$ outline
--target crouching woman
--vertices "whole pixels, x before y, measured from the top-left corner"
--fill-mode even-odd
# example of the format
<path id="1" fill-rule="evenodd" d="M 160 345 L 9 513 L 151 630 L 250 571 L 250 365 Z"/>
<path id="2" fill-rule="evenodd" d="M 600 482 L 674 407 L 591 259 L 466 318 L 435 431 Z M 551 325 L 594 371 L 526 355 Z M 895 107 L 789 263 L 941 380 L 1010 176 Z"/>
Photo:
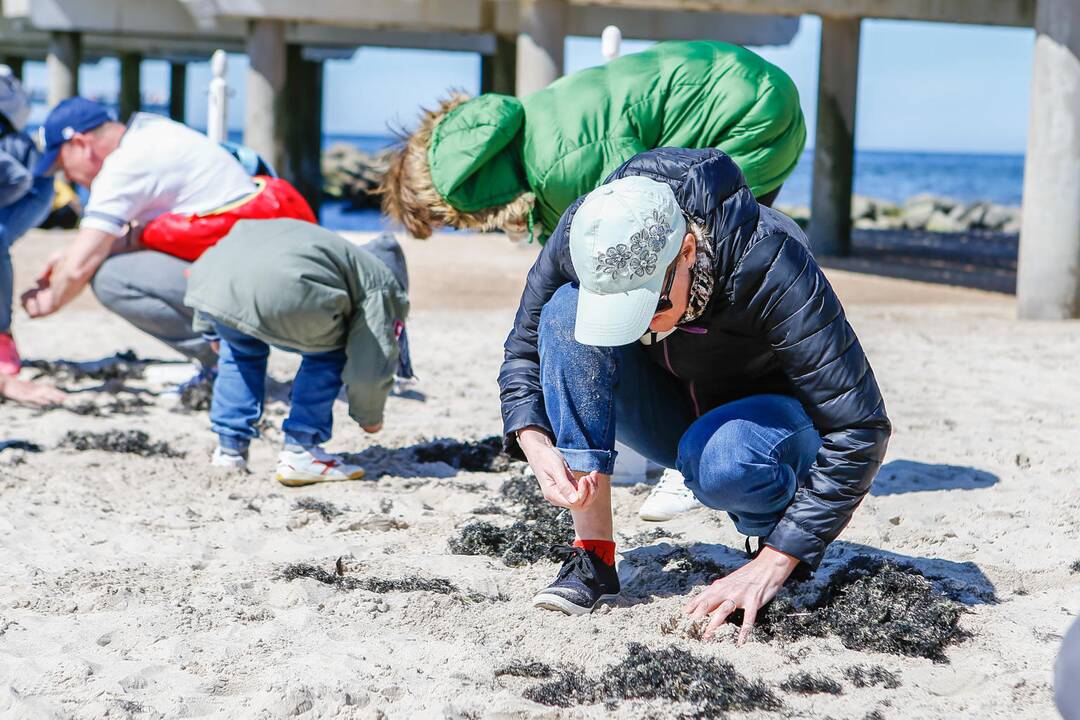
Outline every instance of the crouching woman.
<path id="1" fill-rule="evenodd" d="M 241 221 L 192 266 L 185 303 L 196 311 L 199 328 L 220 344 L 220 360 L 211 403 L 211 424 L 220 441 L 212 460 L 214 466 L 246 468 L 249 442 L 258 435 L 257 425 L 263 413 L 267 362 L 271 346 L 301 354 L 302 360 L 293 383 L 290 412 L 283 424 L 285 446 L 279 456 L 276 480 L 291 487 L 325 481 L 360 479 L 363 469 L 321 449 L 331 436 L 333 404 L 344 384 L 351 417 L 369 434 L 382 428 L 386 400 L 399 367 L 406 376 L 409 368 L 403 325 L 409 310 L 407 273 L 402 251 L 392 236 L 384 235 L 366 246 L 357 246 L 314 224 L 289 219 Z"/>
<path id="2" fill-rule="evenodd" d="M 745 610 L 744 638 L 761 606 L 768 602 L 797 567 L 813 568 L 846 525 L 869 488 L 885 452 L 890 426 L 873 372 L 832 288 L 807 248 L 805 236 L 790 218 L 758 204 L 734 162 L 721 151 L 662 148 L 638 155 L 568 209 L 530 271 L 500 373 L 504 428 L 510 451 L 529 460 L 547 500 L 572 510 L 577 545 L 556 580 L 533 600 L 537 606 L 577 614 L 618 593 L 610 494 L 616 439 L 662 466 L 679 469 L 692 493 L 708 508 L 726 512 L 741 533 L 758 538 L 759 550 L 751 561 L 715 583 L 685 607 L 696 619 L 711 615 L 708 636 L 737 609 Z"/>

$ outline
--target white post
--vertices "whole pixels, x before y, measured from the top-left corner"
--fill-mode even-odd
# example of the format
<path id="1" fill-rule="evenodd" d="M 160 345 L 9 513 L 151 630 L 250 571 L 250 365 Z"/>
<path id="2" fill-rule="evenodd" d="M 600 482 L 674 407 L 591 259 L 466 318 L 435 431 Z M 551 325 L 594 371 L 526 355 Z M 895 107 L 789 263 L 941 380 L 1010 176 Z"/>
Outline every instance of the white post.
<path id="1" fill-rule="evenodd" d="M 601 37 L 601 52 L 607 62 L 619 56 L 620 52 L 622 36 L 620 28 L 610 24 L 603 29 Z"/>
<path id="2" fill-rule="evenodd" d="M 224 50 L 219 49 L 215 51 L 211 59 L 211 66 L 212 78 L 209 84 L 207 135 L 211 140 L 220 143 L 225 141 L 227 137 L 227 83 L 225 77 L 227 65 L 227 56 Z"/>

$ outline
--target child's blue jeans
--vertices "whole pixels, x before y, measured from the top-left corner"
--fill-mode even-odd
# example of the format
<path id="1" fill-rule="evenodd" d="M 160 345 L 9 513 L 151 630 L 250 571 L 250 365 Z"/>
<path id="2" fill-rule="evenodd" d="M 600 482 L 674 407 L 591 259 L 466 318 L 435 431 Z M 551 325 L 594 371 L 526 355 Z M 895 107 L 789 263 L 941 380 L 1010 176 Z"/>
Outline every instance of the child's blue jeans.
<path id="1" fill-rule="evenodd" d="M 247 450 L 250 440 L 258 436 L 257 424 L 262 415 L 265 393 L 267 364 L 270 348 L 266 343 L 218 323 L 214 324 L 221 341 L 217 377 L 214 384 L 210 414 L 212 426 L 224 450 L 242 453 Z M 309 447 L 326 442 L 331 437 L 333 420 L 332 414 L 333 404 L 342 386 L 342 371 L 346 361 L 344 349 L 319 353 L 301 353 L 302 361 L 292 386 L 290 413 L 283 424 L 286 445 Z"/>
<path id="2" fill-rule="evenodd" d="M 614 467 L 616 439 L 660 465 L 680 470 L 687 486 L 706 507 L 727 511 L 742 534 L 766 537 L 778 523 L 810 469 L 821 446 L 820 435 L 796 398 L 780 395 L 756 395 L 727 403 L 696 417 L 687 391 L 678 379 L 648 359 L 640 342 L 617 348 L 585 346 L 573 339 L 578 290 L 567 284 L 555 293 L 542 310 L 539 328 L 539 351 L 544 401 L 557 446 L 573 471 L 611 473 Z"/>
<path id="3" fill-rule="evenodd" d="M 13 272 L 10 254 L 11 245 L 25 233 L 38 226 L 47 218 L 53 202 L 53 177 L 36 178 L 30 190 L 17 201 L 0 209 L 0 333 L 10 332 L 13 300 Z"/>

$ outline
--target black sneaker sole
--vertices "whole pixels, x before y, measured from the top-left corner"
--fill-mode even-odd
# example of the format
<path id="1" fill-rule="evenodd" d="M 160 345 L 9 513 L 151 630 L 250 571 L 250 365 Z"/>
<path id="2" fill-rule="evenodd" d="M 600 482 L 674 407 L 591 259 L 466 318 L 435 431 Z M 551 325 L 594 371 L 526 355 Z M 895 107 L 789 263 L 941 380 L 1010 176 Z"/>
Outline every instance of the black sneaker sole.
<path id="1" fill-rule="evenodd" d="M 535 595 L 532 601 L 534 607 L 543 609 L 563 612 L 564 614 L 577 616 L 591 613 L 598 604 L 618 597 L 618 593 L 601 595 L 592 606 L 581 606 L 557 594 L 542 592 Z"/>

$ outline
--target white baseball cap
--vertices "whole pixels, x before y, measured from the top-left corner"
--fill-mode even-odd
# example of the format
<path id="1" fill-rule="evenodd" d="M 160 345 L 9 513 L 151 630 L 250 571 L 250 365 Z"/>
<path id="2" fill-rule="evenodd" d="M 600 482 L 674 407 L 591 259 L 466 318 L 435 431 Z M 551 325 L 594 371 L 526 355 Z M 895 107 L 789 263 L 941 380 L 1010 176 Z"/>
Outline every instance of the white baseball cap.
<path id="1" fill-rule="evenodd" d="M 573 217 L 569 240 L 571 257 L 580 285 L 574 336 L 579 343 L 595 346 L 618 346 L 630 344 L 645 334 L 657 307 L 666 270 L 677 255 L 686 232 L 685 219 L 668 184 L 640 176 L 628 176 L 601 186 L 589 193 Z"/>

